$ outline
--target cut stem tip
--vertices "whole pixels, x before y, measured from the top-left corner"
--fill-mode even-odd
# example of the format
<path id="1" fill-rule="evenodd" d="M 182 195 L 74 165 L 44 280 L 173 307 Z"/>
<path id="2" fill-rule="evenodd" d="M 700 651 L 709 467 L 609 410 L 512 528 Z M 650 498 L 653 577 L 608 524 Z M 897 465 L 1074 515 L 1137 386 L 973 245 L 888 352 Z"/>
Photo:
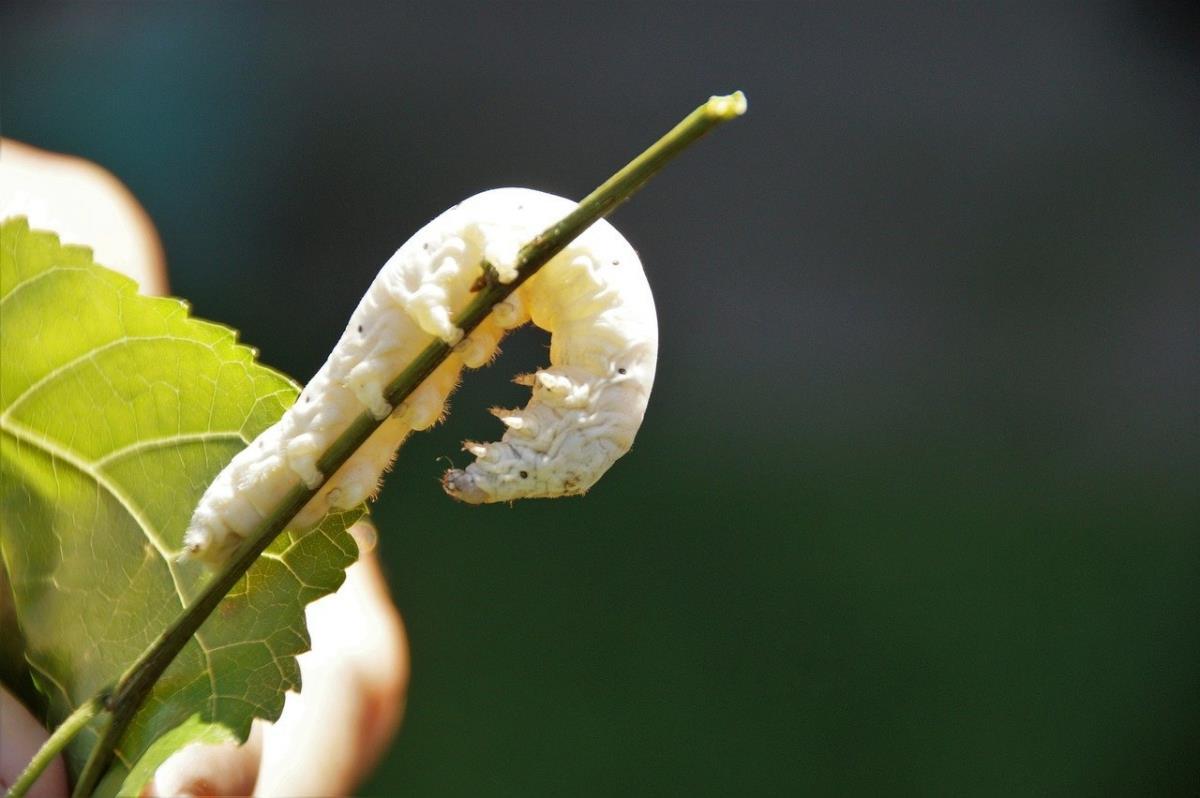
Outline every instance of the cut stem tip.
<path id="1" fill-rule="evenodd" d="M 743 92 L 739 90 L 729 95 L 723 96 L 712 96 L 705 105 L 705 111 L 710 116 L 724 120 L 731 119 L 744 114 L 747 109 L 747 100 Z"/>

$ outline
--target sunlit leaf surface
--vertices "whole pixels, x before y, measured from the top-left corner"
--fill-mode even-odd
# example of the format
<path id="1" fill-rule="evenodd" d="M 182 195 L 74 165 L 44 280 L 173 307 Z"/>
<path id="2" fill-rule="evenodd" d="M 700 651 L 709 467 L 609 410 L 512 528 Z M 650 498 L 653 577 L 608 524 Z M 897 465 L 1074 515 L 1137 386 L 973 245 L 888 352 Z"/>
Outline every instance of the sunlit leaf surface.
<path id="1" fill-rule="evenodd" d="M 183 301 L 139 296 L 132 280 L 93 264 L 89 249 L 61 245 L 54 234 L 30 230 L 22 218 L 0 226 L 0 539 L 27 660 L 51 726 L 132 663 L 197 592 L 208 576 L 199 563 L 178 560 L 184 528 L 205 486 L 231 457 L 283 413 L 299 392 L 290 380 L 259 364 L 228 328 L 190 318 Z M 192 739 L 244 738 L 254 717 L 275 719 L 283 708 L 285 691 L 301 686 L 295 656 L 309 647 L 303 605 L 338 588 L 357 550 L 346 528 L 360 513 L 332 515 L 314 532 L 282 535 L 235 588 L 168 669 L 119 745 L 117 763 L 103 784 L 106 791 L 134 789 L 156 762 Z M 68 767 L 76 774 L 97 736 L 90 728 L 67 749 Z M 5 628 L 3 637 L 16 640 L 18 630 Z"/>

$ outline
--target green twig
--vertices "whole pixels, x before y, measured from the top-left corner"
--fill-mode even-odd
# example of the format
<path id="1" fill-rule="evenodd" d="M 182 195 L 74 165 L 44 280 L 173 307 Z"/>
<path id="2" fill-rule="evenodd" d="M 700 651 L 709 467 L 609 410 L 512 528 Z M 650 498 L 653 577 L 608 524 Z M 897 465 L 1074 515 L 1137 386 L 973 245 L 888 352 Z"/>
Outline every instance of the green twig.
<path id="1" fill-rule="evenodd" d="M 78 707 L 60 724 L 49 738 L 36 753 L 24 770 L 10 787 L 7 793 L 8 798 L 17 798 L 24 796 L 54 759 L 80 731 L 84 729 L 105 707 L 106 694 L 101 693 Z"/>
<path id="2" fill-rule="evenodd" d="M 106 705 L 113 717 L 85 765 L 72 795 L 78 798 L 90 795 L 107 767 L 118 742 L 157 680 L 226 594 L 319 489 L 299 485 L 291 490 L 266 518 L 260 528 L 219 571 L 198 596 L 119 679 Z M 490 280 L 453 322 L 468 335 L 493 308 L 597 220 L 609 214 L 682 150 L 723 122 L 743 114 L 746 106 L 744 95 L 740 91 L 725 97 L 714 97 L 694 111 L 668 133 L 581 201 L 573 212 L 540 234 L 520 250 L 515 268 L 518 276 L 508 284 Z M 387 386 L 386 395 L 393 408 L 410 395 L 451 353 L 452 346 L 437 340 L 429 345 Z M 351 423 L 317 462 L 321 474 L 334 475 L 382 422 L 365 411 Z"/>

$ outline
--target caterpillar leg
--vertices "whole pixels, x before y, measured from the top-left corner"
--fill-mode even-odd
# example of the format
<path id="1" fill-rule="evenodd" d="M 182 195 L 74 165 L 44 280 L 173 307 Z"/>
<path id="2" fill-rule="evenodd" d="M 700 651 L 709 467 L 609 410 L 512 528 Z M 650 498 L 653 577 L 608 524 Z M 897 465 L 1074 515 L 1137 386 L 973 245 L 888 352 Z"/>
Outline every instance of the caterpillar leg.
<path id="1" fill-rule="evenodd" d="M 359 450 L 355 458 L 335 474 L 331 481 L 336 486 L 330 496 L 330 506 L 339 509 L 351 509 L 376 495 L 383 474 L 390 466 L 394 459 L 398 448 L 410 433 L 410 428 L 395 418 L 389 418 L 379 427 Z"/>
<path id="2" fill-rule="evenodd" d="M 392 413 L 393 408 L 384 396 L 385 381 L 387 374 L 379 362 L 371 359 L 359 363 L 350 370 L 345 380 L 345 387 L 352 392 L 361 404 L 368 409 L 376 419 L 383 419 Z"/>
<path id="3" fill-rule="evenodd" d="M 592 389 L 593 377 L 582 370 L 569 367 L 553 367 L 540 370 L 534 375 L 534 386 L 535 399 L 556 406 L 567 408 L 581 408 L 587 406 Z"/>
<path id="4" fill-rule="evenodd" d="M 312 433 L 303 433 L 289 440 L 286 445 L 286 459 L 288 467 L 297 474 L 309 489 L 314 489 L 322 483 L 324 477 L 317 467 L 316 463 L 327 442 L 320 439 Z"/>

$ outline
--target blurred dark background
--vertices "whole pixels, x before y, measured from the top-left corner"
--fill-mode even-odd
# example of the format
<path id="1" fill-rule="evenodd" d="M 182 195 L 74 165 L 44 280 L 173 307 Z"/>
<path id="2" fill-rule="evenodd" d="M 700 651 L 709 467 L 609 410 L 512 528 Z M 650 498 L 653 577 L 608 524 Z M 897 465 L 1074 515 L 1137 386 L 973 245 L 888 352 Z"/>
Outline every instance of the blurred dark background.
<path id="1" fill-rule="evenodd" d="M 364 794 L 538 795 L 835 793 L 1116 795 L 1195 792 L 1200 776 L 1200 23 L 1187 4 L 663 4 L 338 5 L 6 3 L 0 13 L 0 119 L 4 135 L 98 161 L 130 185 L 162 231 L 174 288 L 200 315 L 236 326 L 267 362 L 304 381 L 321 363 L 376 269 L 424 221 L 479 189 L 512 184 L 580 197 L 710 94 L 745 89 L 751 111 L 683 156 L 612 219 L 641 253 L 658 301 L 663 346 L 657 388 L 636 448 L 586 499 L 479 508 L 454 505 L 437 488 L 438 456 L 501 431 L 483 407 L 522 400 L 507 378 L 544 361 L 544 338 L 519 334 L 493 369 L 468 375 L 447 423 L 407 444 L 376 508 L 382 555 L 412 639 L 413 675 L 406 725 Z"/>

